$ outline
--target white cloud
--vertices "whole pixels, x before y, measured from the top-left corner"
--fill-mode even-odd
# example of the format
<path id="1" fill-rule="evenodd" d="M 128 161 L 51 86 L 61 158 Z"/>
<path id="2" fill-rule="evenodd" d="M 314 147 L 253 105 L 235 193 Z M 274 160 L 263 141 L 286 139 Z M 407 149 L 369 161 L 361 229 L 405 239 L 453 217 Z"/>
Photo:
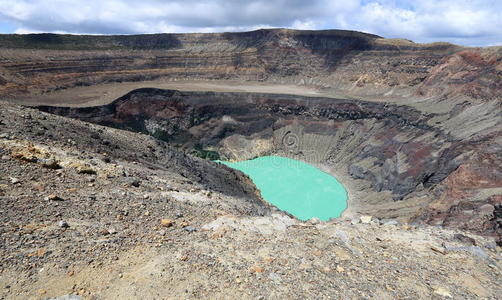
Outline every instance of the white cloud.
<path id="1" fill-rule="evenodd" d="M 366 31 L 387 37 L 400 37 L 422 42 L 442 40 L 471 45 L 486 45 L 496 43 L 502 39 L 502 1 L 498 0 L 346 0 L 236 0 L 232 1 L 216 0 L 197 1 L 193 0 L 106 0 L 0 0 L 0 23 L 12 24 L 18 27 L 17 32 L 58 32 L 108 34 L 119 33 L 194 32 L 235 31 L 250 30 L 262 27 L 287 27 L 301 29 L 319 29 L 336 28 Z"/>
<path id="2" fill-rule="evenodd" d="M 301 20 L 295 20 L 290 27 L 293 29 L 306 30 L 316 30 L 314 29 L 321 27 L 317 23 L 311 20 L 299 21 Z"/>
<path id="3" fill-rule="evenodd" d="M 475 45 L 486 44 L 491 40 L 499 40 L 502 36 L 502 1 L 480 0 L 473 0 L 469 1 L 463 0 L 425 0 L 421 1 L 400 1 L 409 3 L 413 5 L 406 8 L 399 7 L 388 1 L 377 1 L 366 4 L 361 9 L 361 13 L 354 18 L 359 29 L 367 29 L 388 37 L 403 37 L 425 42 L 443 40 Z"/>

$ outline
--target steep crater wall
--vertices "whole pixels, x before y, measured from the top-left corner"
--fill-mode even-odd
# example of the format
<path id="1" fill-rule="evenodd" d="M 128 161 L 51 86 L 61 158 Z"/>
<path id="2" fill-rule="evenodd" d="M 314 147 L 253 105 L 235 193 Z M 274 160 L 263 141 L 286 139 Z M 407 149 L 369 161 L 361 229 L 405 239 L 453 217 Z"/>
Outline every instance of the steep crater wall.
<path id="1" fill-rule="evenodd" d="M 386 39 L 373 35 L 360 32 L 337 30 L 310 31 L 278 29 L 268 29 L 238 33 L 170 34 L 119 36 L 85 36 L 46 34 L 18 35 L 0 35 L 0 99 L 29 100 L 33 103 L 43 97 L 55 101 L 68 99 L 58 94 L 75 89 L 78 94 L 90 86 L 88 100 L 107 96 L 94 94 L 93 86 L 100 84 L 115 86 L 122 84 L 155 81 L 148 86 L 159 87 L 166 81 L 203 81 L 230 80 L 300 85 L 357 97 L 371 97 L 375 95 L 394 97 L 456 95 L 460 94 L 479 99 L 496 98 L 500 89 L 502 48 L 465 48 L 445 43 L 417 44 L 406 40 Z"/>
<path id="2" fill-rule="evenodd" d="M 244 160 L 263 155 L 279 155 L 299 159 L 315 165 L 337 177 L 349 190 L 349 207 L 346 214 L 366 213 L 382 218 L 395 218 L 464 228 L 488 234 L 500 234 L 497 215 L 500 211 L 500 175 L 498 169 L 500 144 L 493 142 L 494 134 L 475 141 L 453 135 L 443 129 L 437 115 L 420 112 L 410 107 L 384 103 L 329 98 L 311 98 L 299 96 L 266 94 L 198 92 L 183 92 L 171 90 L 141 89 L 131 92 L 108 105 L 98 107 L 72 108 L 40 107 L 42 110 L 108 126 L 147 133 L 187 151 L 212 151 L 229 160 Z M 458 181 L 462 171 L 471 175 L 470 185 L 461 192 L 472 196 L 467 199 L 458 196 Z"/>

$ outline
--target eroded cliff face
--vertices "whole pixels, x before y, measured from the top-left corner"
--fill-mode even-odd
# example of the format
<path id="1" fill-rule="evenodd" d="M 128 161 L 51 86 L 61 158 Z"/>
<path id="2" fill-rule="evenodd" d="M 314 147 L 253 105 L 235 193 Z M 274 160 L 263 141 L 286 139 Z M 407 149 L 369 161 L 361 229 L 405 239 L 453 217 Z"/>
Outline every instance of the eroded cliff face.
<path id="1" fill-rule="evenodd" d="M 485 132 L 483 126 L 473 130 L 471 123 L 463 125 L 470 129 L 470 136 L 456 134 L 462 130 L 461 126 L 454 131 L 445 130 L 442 119 L 454 120 L 462 115 L 456 111 L 453 116 L 437 113 L 426 113 L 405 105 L 327 98 L 312 98 L 288 95 L 199 92 L 183 92 L 171 90 L 141 89 L 130 93 L 106 106 L 75 109 L 42 107 L 46 111 L 118 128 L 144 132 L 182 148 L 189 152 L 196 146 L 216 152 L 228 159 L 241 160 L 271 154 L 293 157 L 317 165 L 342 181 L 350 191 L 348 214 L 359 213 L 371 214 L 381 218 L 399 218 L 473 230 L 487 234 L 500 234 L 500 219 L 496 212 L 499 206 L 502 183 L 500 155 L 502 148 L 497 138 L 500 134 L 500 120 L 496 121 L 495 130 Z M 489 123 L 489 112 L 479 113 L 471 119 Z"/>
<path id="2" fill-rule="evenodd" d="M 467 94 L 475 98 L 496 97 L 496 91 L 500 90 L 502 49 L 498 48 L 486 49 L 464 48 L 445 43 L 419 44 L 404 40 L 389 40 L 373 35 L 356 32 L 335 30 L 319 31 L 301 31 L 277 29 L 238 33 L 206 34 L 171 34 L 128 36 L 73 36 L 46 34 L 36 35 L 0 35 L 0 97 L 9 99 L 51 94 L 63 90 L 100 84 L 111 84 L 119 82 L 136 82 L 159 79 L 166 80 L 215 80 L 230 79 L 244 81 L 296 84 L 331 90 L 351 96 L 364 97 L 409 97 L 414 95 L 437 96 Z"/>

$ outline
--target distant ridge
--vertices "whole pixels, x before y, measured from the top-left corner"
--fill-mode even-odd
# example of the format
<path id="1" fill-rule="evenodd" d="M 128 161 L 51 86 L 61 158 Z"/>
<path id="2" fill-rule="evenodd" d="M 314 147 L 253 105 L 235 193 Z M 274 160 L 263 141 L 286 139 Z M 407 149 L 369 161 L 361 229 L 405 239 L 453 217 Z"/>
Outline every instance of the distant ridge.
<path id="1" fill-rule="evenodd" d="M 131 35 L 85 35 L 63 34 L 44 33 L 32 34 L 0 34 L 0 48 L 46 49 L 59 50 L 116 50 L 123 49 L 127 50 L 134 49 L 170 49 L 177 48 L 182 46 L 182 41 L 186 39 L 219 37 L 231 40 L 253 39 L 254 40 L 270 40 L 277 36 L 293 36 L 297 38 L 315 36 L 320 38 L 370 40 L 382 37 L 372 34 L 347 30 L 302 30 L 280 29 L 260 29 L 255 31 L 241 32 L 207 33 L 166 33 Z"/>

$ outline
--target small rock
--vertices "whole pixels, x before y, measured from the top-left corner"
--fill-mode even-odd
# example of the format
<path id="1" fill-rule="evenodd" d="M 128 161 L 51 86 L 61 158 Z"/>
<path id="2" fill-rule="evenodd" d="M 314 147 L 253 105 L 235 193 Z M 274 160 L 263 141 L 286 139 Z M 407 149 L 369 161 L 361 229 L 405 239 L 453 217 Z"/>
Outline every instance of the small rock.
<path id="1" fill-rule="evenodd" d="M 357 165 L 353 165 L 349 166 L 349 175 L 354 178 L 357 179 L 364 179 L 366 176 L 367 171 L 362 167 Z"/>
<path id="2" fill-rule="evenodd" d="M 316 225 L 321 223 L 321 220 L 315 217 L 312 218 L 307 222 L 313 225 Z"/>
<path id="3" fill-rule="evenodd" d="M 166 227 L 171 227 L 173 226 L 175 222 L 173 220 L 169 219 L 162 219 L 161 222 L 161 226 Z"/>
<path id="4" fill-rule="evenodd" d="M 379 222 L 383 225 L 388 226 L 395 226 L 399 225 L 399 222 L 397 220 L 391 219 L 389 220 L 382 220 Z"/>
<path id="5" fill-rule="evenodd" d="M 272 257 L 266 256 L 268 257 L 264 257 L 263 260 L 263 261 L 267 263 L 271 263 L 274 259 Z"/>
<path id="6" fill-rule="evenodd" d="M 365 216 L 361 216 L 360 219 L 361 223 L 365 224 L 369 224 L 371 222 L 372 218 L 372 216 L 368 215 L 363 215 Z"/>
<path id="7" fill-rule="evenodd" d="M 62 201 L 64 200 L 60 197 L 54 194 L 52 194 L 44 198 L 45 201 Z"/>
<path id="8" fill-rule="evenodd" d="M 177 213 L 176 216 L 176 218 L 182 218 L 184 215 L 181 213 Z"/>
<path id="9" fill-rule="evenodd" d="M 62 228 L 68 228 L 71 226 L 65 221 L 59 221 L 58 226 Z"/>
<path id="10" fill-rule="evenodd" d="M 432 246 L 429 248 L 435 252 L 439 253 L 443 255 L 446 255 L 446 252 L 445 251 L 438 248 L 439 247 Z"/>
<path id="11" fill-rule="evenodd" d="M 343 273 L 345 270 L 343 267 L 339 266 L 337 266 L 336 269 L 338 273 Z"/>
<path id="12" fill-rule="evenodd" d="M 451 298 L 452 298 L 452 296 L 450 292 L 446 289 L 442 287 L 439 287 L 434 290 L 435 295 L 436 294 L 444 297 Z"/>
<path id="13" fill-rule="evenodd" d="M 373 216 L 372 219 L 371 223 L 370 221 L 371 224 L 380 225 L 380 220 L 377 218 Z"/>
<path id="14" fill-rule="evenodd" d="M 256 273 L 260 273 L 264 272 L 264 268 L 254 265 L 256 266 L 252 266 L 251 269 L 252 271 Z"/>
<path id="15" fill-rule="evenodd" d="M 151 197 L 147 194 L 146 194 L 142 196 L 144 197 L 142 198 L 146 199 L 149 199 Z"/>
<path id="16" fill-rule="evenodd" d="M 38 250 L 32 253 L 31 253 L 27 255 L 31 257 L 35 256 L 39 257 L 43 257 L 47 252 L 46 250 L 42 248 L 43 249 L 38 249 Z"/>
<path id="17" fill-rule="evenodd" d="M 111 228 L 107 228 L 106 230 L 108 233 L 109 234 L 116 234 L 118 232 L 115 228 L 109 227 Z"/>
<path id="18" fill-rule="evenodd" d="M 486 248 L 491 250 L 495 250 L 497 247 L 497 245 L 495 241 L 489 241 L 491 242 L 487 242 L 485 245 Z"/>
<path id="19" fill-rule="evenodd" d="M 38 183 L 33 183 L 33 188 L 40 192 L 44 191 L 45 189 L 45 188 L 42 184 Z"/>
<path id="20" fill-rule="evenodd" d="M 95 175 L 97 172 L 89 166 L 85 165 L 78 165 L 76 169 L 78 174 L 84 174 Z"/>
<path id="21" fill-rule="evenodd" d="M 139 179 L 135 178 L 126 178 L 125 180 L 127 184 L 133 187 L 139 187 L 141 183 L 141 181 Z"/>
<path id="22" fill-rule="evenodd" d="M 454 234 L 453 238 L 456 240 L 468 245 L 471 245 L 476 246 L 476 242 L 475 239 L 472 238 L 462 234 Z"/>
<path id="23" fill-rule="evenodd" d="M 184 230 L 190 233 L 197 231 L 197 229 L 195 227 L 191 226 L 187 226 L 183 228 Z"/>
<path id="24" fill-rule="evenodd" d="M 10 177 L 9 179 L 10 179 L 11 184 L 19 184 L 21 181 L 18 179 L 14 177 Z"/>
<path id="25" fill-rule="evenodd" d="M 49 169 L 54 169 L 52 170 L 60 169 L 62 168 L 60 164 L 56 160 L 52 159 L 48 159 L 50 160 L 45 160 L 41 161 L 42 168 L 43 167 Z"/>

